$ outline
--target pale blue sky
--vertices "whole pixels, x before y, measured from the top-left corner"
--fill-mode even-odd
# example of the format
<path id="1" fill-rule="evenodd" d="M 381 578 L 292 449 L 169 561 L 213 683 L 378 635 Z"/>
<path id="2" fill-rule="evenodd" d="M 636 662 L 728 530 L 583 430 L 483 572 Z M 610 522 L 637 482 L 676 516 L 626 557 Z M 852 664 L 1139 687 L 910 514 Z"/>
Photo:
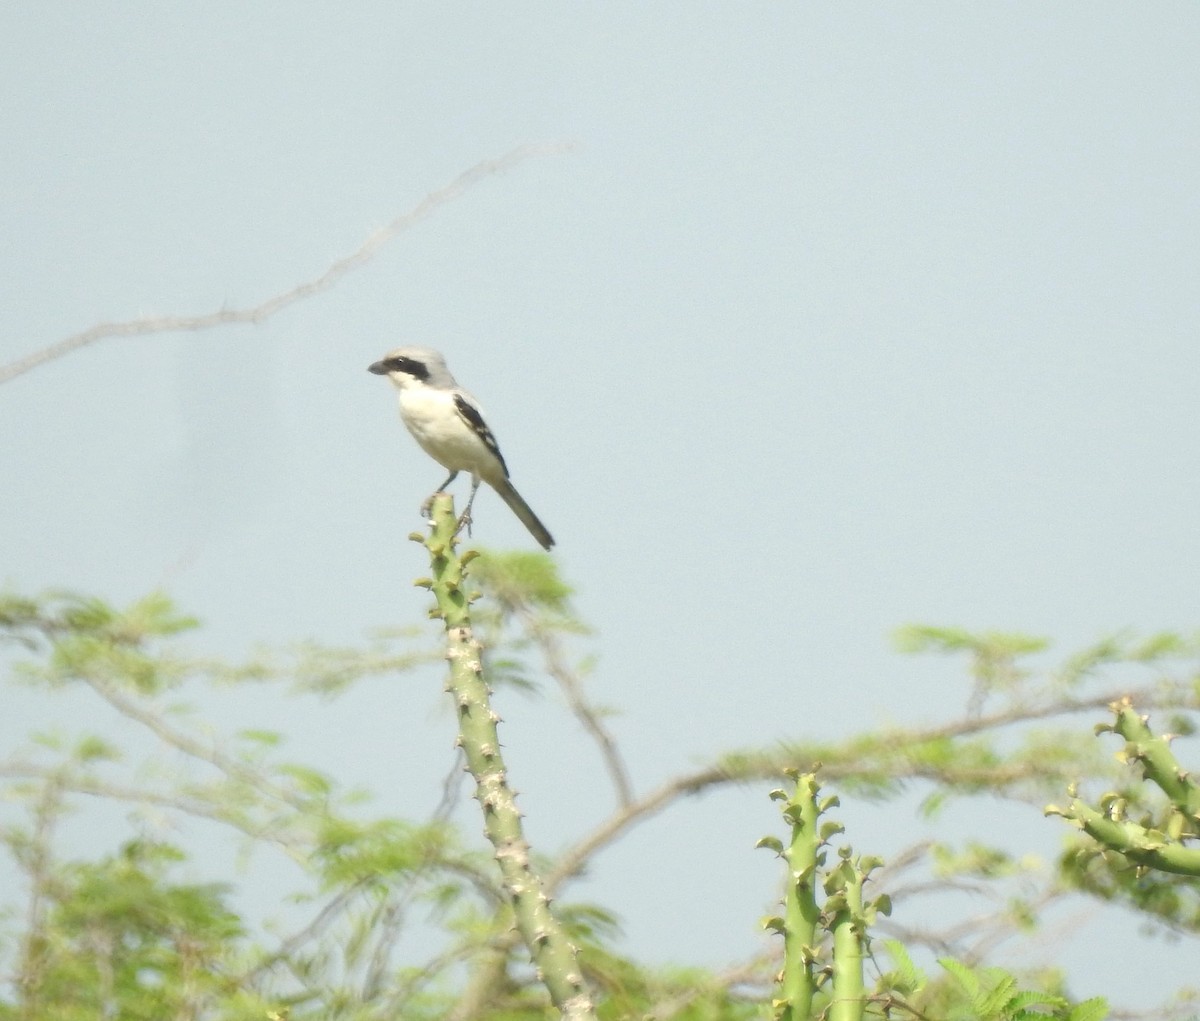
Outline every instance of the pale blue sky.
<path id="1" fill-rule="evenodd" d="M 597 636 L 596 695 L 624 712 L 614 724 L 643 788 L 724 748 L 937 716 L 963 697 L 954 671 L 896 657 L 888 633 L 911 621 L 1049 633 L 1065 650 L 1118 628 L 1193 628 L 1197 622 L 1200 209 L 1200 8 L 1188 3 L 660 4 L 452 6 L 354 1 L 337 5 L 208 3 L 10 4 L 0 11 L 1 362 L 103 320 L 250 305 L 313 276 L 461 170 L 527 142 L 577 141 L 574 154 L 530 160 L 445 206 L 339 285 L 255 328 L 104 342 L 0 388 L 0 581 L 26 590 L 61 584 L 126 601 L 162 584 L 208 627 L 195 641 L 232 653 L 256 641 L 353 641 L 371 628 L 421 619 L 420 548 L 405 541 L 420 501 L 442 477 L 401 430 L 390 391 L 365 366 L 397 343 L 435 345 L 485 405 L 518 485 L 561 543 L 556 553 Z M 621 912 L 631 948 L 653 957 L 721 962 L 752 951 L 774 870 L 752 843 L 774 823 L 774 808 L 742 792 L 705 799 L 651 825 L 598 863 L 590 893 Z M 435 803 L 451 745 L 439 684 L 384 685 L 296 722 L 306 754 L 380 786 L 382 806 L 420 816 Z M 575 796 L 597 770 L 551 707 L 517 699 L 504 707 L 514 772 L 535 839 L 551 850 L 606 808 Z M 1076 993 L 1136 991 L 1177 978 L 1157 943 L 1129 989 L 1096 939 L 1069 948 Z M 476 537 L 495 546 L 531 544 L 500 500 L 480 496 Z M 1003 817 L 1055 847 L 1055 824 L 1006 808 Z M 253 724 L 289 725 L 267 701 L 244 707 Z M 861 812 L 855 844 L 893 835 Z"/>

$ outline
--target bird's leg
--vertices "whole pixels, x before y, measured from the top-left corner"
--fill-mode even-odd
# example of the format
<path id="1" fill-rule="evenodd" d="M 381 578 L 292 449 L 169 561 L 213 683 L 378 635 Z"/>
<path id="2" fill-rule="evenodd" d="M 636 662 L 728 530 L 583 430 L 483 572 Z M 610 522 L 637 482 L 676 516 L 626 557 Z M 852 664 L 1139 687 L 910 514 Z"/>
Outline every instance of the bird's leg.
<path id="1" fill-rule="evenodd" d="M 473 476 L 471 492 L 466 506 L 457 523 L 457 531 L 461 531 L 465 527 L 469 537 L 471 534 L 471 510 L 475 497 L 480 485 L 480 480 L 478 476 Z"/>
<path id="2" fill-rule="evenodd" d="M 448 486 L 452 483 L 457 476 L 458 470 L 453 470 L 445 480 L 421 505 L 421 513 L 423 517 L 429 517 L 433 501 L 437 495 L 446 491 Z"/>

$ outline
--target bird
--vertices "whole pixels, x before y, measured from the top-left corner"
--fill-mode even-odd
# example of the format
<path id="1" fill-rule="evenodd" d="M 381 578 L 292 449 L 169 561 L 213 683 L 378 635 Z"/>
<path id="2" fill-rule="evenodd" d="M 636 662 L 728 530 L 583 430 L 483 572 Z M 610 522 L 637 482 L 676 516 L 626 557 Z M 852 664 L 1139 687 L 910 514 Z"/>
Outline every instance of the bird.
<path id="1" fill-rule="evenodd" d="M 428 348 L 408 346 L 394 349 L 367 368 L 370 373 L 388 377 L 397 391 L 400 416 L 406 427 L 426 453 L 450 472 L 449 476 L 422 505 L 422 513 L 428 515 L 434 497 L 445 490 L 463 470 L 472 475 L 471 494 L 458 526 L 470 523 L 472 506 L 481 481 L 487 482 L 500 496 L 544 549 L 548 550 L 555 544 L 551 534 L 511 483 L 507 466 L 494 436 L 484 419 L 480 405 L 470 394 L 459 386 L 440 353 Z"/>

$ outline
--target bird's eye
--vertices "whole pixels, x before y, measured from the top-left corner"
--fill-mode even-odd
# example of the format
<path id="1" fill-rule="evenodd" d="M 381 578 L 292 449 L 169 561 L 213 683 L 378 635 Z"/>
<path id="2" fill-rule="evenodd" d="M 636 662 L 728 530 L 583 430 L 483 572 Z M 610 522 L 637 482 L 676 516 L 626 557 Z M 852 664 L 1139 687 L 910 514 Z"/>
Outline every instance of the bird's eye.
<path id="1" fill-rule="evenodd" d="M 390 371 L 398 371 L 410 375 L 419 380 L 424 380 L 428 378 L 429 372 L 423 362 L 407 357 L 402 356 L 389 359 L 384 363 Z"/>

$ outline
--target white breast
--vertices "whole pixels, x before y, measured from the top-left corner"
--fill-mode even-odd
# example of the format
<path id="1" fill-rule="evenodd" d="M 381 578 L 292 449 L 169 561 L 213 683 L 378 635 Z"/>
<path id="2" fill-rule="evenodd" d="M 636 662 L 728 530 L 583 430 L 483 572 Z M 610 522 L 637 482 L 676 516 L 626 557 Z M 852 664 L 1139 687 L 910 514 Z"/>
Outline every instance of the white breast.
<path id="1" fill-rule="evenodd" d="M 468 471 L 490 482 L 502 477 L 498 463 L 482 441 L 457 412 L 452 392 L 423 387 L 415 388 L 409 387 L 398 394 L 401 418 L 410 432 L 425 451 L 448 470 Z"/>

